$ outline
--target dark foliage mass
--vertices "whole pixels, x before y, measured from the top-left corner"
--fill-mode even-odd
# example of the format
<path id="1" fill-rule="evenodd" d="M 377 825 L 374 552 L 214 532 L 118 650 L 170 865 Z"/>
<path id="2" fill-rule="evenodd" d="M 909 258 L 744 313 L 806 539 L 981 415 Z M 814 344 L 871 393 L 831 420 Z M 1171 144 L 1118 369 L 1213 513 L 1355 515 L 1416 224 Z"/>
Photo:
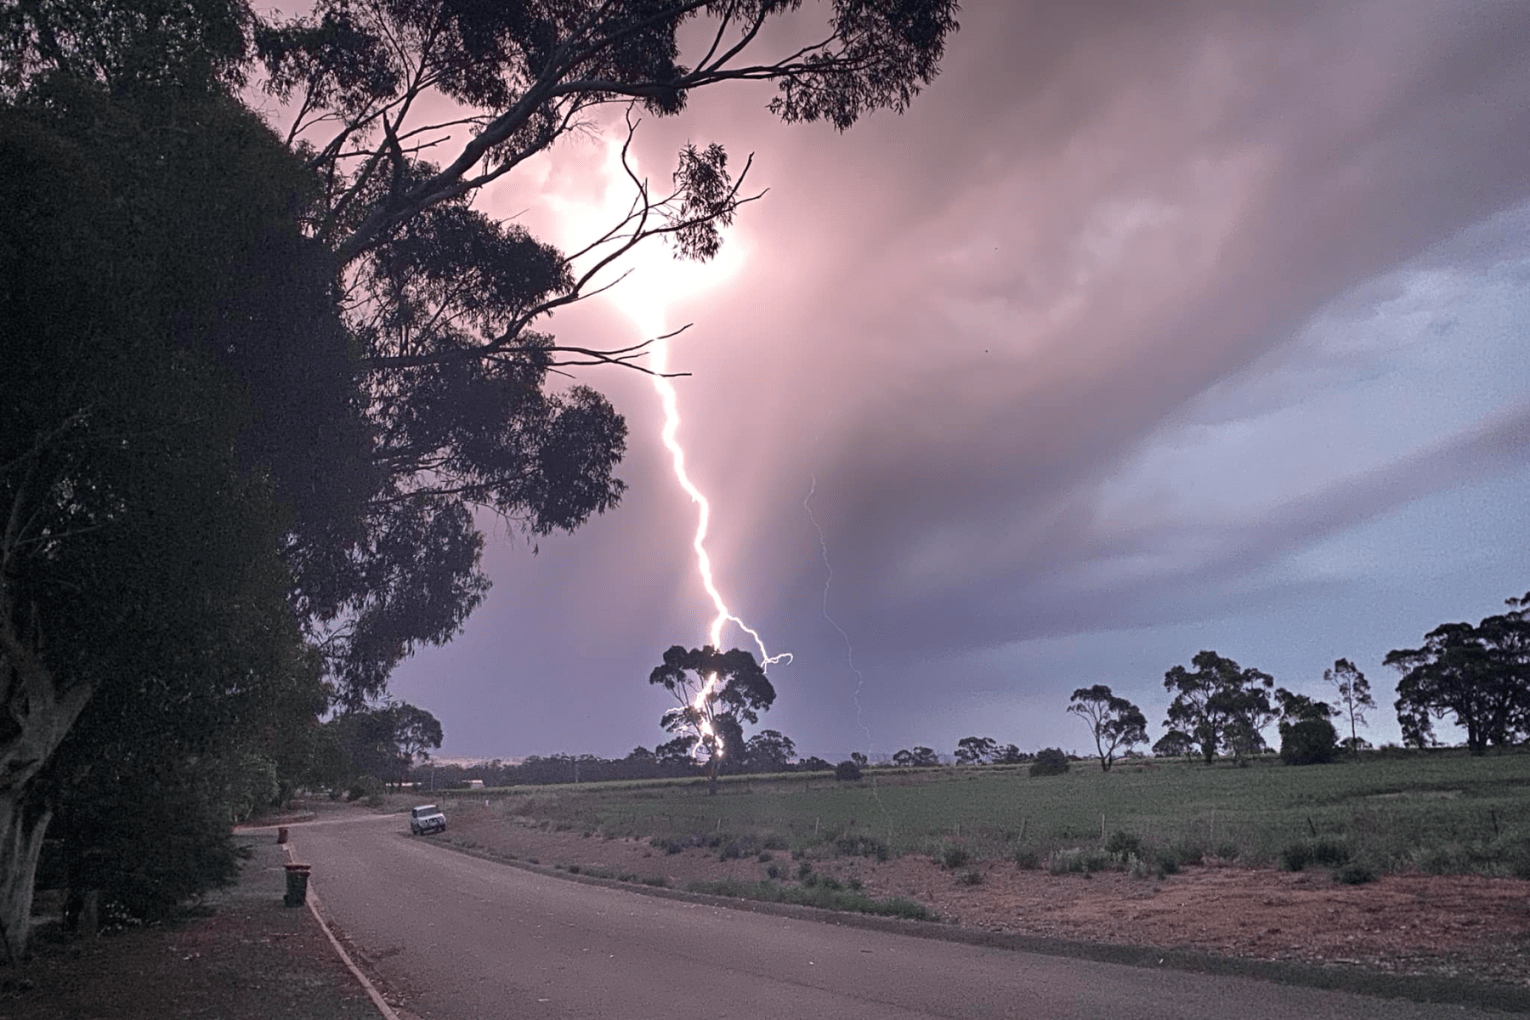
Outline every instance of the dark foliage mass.
<path id="1" fill-rule="evenodd" d="M 1029 775 L 1033 777 L 1060 775 L 1068 772 L 1071 766 L 1068 757 L 1060 748 L 1042 748 L 1037 754 L 1035 759 L 1029 766 Z"/>
<path id="2" fill-rule="evenodd" d="M 663 714 L 661 724 L 667 731 L 692 735 L 690 754 L 699 753 L 705 759 L 712 793 L 725 761 L 733 758 L 747 763 L 751 755 L 768 766 L 784 765 L 794 752 L 790 741 L 771 729 L 762 732 L 751 745 L 742 740 L 743 725 L 757 723 L 759 713 L 769 709 L 776 697 L 774 688 L 752 653 L 738 648 L 723 653 L 710 646 L 689 650 L 677 645 L 665 651 L 662 663 L 650 672 L 649 683 L 667 689 L 679 705 Z"/>
<path id="3" fill-rule="evenodd" d="M 1253 668 L 1246 669 L 1212 651 L 1200 651 L 1191 661 L 1194 672 L 1177 665 L 1165 674 L 1164 688 L 1174 694 L 1165 723 L 1166 728 L 1186 735 L 1199 749 L 1204 761 L 1209 765 L 1223 748 L 1231 751 L 1236 760 L 1261 751 L 1264 745 L 1260 730 L 1276 716 L 1268 692 L 1275 682 L 1268 674 Z"/>
<path id="4" fill-rule="evenodd" d="M 1471 754 L 1484 755 L 1490 746 L 1503 748 L 1530 738 L 1530 594 L 1506 600 L 1510 611 L 1483 619 L 1476 625 L 1449 622 L 1431 631 L 1420 648 L 1392 650 L 1384 661 L 1401 673 L 1395 706 L 1406 744 L 1422 747 L 1434 742 L 1433 720 L 1450 715 L 1465 732 Z"/>
<path id="5" fill-rule="evenodd" d="M 1147 742 L 1146 719 L 1139 708 L 1126 699 L 1115 696 L 1109 686 L 1098 684 L 1091 687 L 1076 689 L 1071 696 L 1068 711 L 1077 715 L 1087 723 L 1094 739 L 1103 771 L 1109 771 L 1119 752 L 1127 754 L 1135 745 Z"/>
<path id="6" fill-rule="evenodd" d="M 593 388 L 550 386 L 563 365 L 634 364 L 645 348 L 566 348 L 541 329 L 550 313 L 595 291 L 621 256 L 648 238 L 667 238 L 681 257 L 711 258 L 741 203 L 744 175 L 716 144 L 687 145 L 665 195 L 634 178 L 632 213 L 582 252 L 564 253 L 474 207 L 477 192 L 590 120 L 592 109 L 617 101 L 660 116 L 681 113 L 694 90 L 746 79 L 774 82 L 779 117 L 846 127 L 876 108 L 902 109 L 935 74 L 954 22 L 955 0 L 840 0 L 813 6 L 828 28 L 808 49 L 769 53 L 775 21 L 798 16 L 801 4 L 667 0 L 541 4 L 321 0 L 297 18 L 259 14 L 241 0 L 34 0 L 0 7 L 0 343 L 0 696 L 0 926 L 7 952 L 21 952 L 36 853 L 56 812 L 76 881 L 118 882 L 94 864 L 111 844 L 110 806 L 247 756 L 282 789 L 344 770 L 344 747 L 316 717 L 329 704 L 356 714 L 385 696 L 389 672 L 415 649 L 454 637 L 486 592 L 476 514 L 487 513 L 531 538 L 574 529 L 618 502 L 626 424 Z M 420 111 L 460 103 L 463 144 L 438 164 L 423 158 L 441 140 Z M 245 795 L 215 783 L 179 784 L 199 799 L 180 808 L 199 819 L 243 809 Z M 741 722 L 761 706 L 745 698 L 718 721 L 717 739 L 742 748 Z M 682 63 L 676 34 L 699 22 L 714 41 L 693 66 Z M 241 101 L 256 88 L 280 101 L 276 132 Z M 222 865 L 188 866 L 179 874 L 217 877 Z M 439 741 L 428 725 L 403 747 Z M 756 754 L 776 761 L 782 747 L 764 742 Z"/>

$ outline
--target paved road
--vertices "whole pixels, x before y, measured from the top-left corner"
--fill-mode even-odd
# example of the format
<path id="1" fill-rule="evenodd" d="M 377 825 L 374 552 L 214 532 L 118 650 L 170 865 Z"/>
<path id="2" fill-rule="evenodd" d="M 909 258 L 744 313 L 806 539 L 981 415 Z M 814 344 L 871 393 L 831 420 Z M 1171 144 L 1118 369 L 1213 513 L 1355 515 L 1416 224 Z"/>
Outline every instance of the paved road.
<path id="1" fill-rule="evenodd" d="M 1291 1020 L 1411 1020 L 1500 1016 L 1476 1010 L 1369 998 L 1243 979 L 1154 970 L 955 944 L 662 899 L 554 878 L 458 854 L 423 838 L 412 838 L 400 817 L 355 816 L 347 823 L 292 826 L 298 856 L 314 864 L 314 886 L 329 917 L 365 951 L 387 983 L 405 992 L 410 1010 L 429 1020 L 600 1018 L 604 1020 L 674 1020 L 679 1017 L 815 1020 L 911 1020 L 915 1018 L 1130 1018 L 1134 1020 Z"/>

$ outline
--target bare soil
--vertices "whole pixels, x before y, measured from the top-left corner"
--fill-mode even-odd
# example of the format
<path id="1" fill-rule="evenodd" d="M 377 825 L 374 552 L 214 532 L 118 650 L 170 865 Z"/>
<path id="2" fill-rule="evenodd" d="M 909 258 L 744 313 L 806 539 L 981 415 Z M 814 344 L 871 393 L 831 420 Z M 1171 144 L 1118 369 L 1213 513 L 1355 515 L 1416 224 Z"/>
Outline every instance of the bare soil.
<path id="1" fill-rule="evenodd" d="M 285 855 L 265 838 L 253 847 L 255 855 L 243 865 L 237 887 L 210 896 L 204 908 L 174 922 L 110 932 L 91 938 L 66 936 L 50 925 L 37 928 L 23 969 L 0 969 L 0 1020 L 164 1020 L 168 1018 L 217 1018 L 221 1020 L 265 1020 L 276 1016 L 293 1020 L 375 1020 L 380 1014 L 342 963 L 308 909 L 283 907 Z"/>
<path id="2" fill-rule="evenodd" d="M 858 878 L 869 896 L 912 898 L 948 922 L 980 930 L 1078 941 L 1192 950 L 1254 959 L 1352 965 L 1372 972 L 1496 981 L 1530 988 L 1530 882 L 1477 876 L 1389 875 L 1356 887 L 1336 883 L 1325 868 L 1296 873 L 1219 864 L 1194 866 L 1162 879 L 1133 879 L 1123 872 L 1057 875 L 1018 868 L 1010 861 L 990 861 L 949 872 L 927 857 L 907 856 L 879 862 L 873 858 L 841 857 L 812 861 L 815 872 L 845 881 Z M 768 863 L 752 857 L 724 861 L 717 850 L 694 848 L 673 854 L 639 841 L 548 830 L 514 819 L 465 811 L 454 818 L 446 839 L 537 863 L 667 880 L 668 887 L 684 890 L 693 881 L 761 881 L 772 863 L 788 881 L 795 877 L 797 865 L 786 852 L 775 852 Z M 982 877 L 976 885 L 963 877 L 972 870 Z"/>

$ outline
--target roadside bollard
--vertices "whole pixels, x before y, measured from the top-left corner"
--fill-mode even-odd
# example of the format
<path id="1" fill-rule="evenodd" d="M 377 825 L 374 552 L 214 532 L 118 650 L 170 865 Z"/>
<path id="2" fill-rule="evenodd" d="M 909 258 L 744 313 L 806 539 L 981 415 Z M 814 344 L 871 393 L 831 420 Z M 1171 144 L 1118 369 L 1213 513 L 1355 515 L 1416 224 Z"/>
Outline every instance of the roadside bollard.
<path id="1" fill-rule="evenodd" d="M 288 843 L 289 833 L 288 827 L 279 825 L 276 842 L 280 845 Z"/>
<path id="2" fill-rule="evenodd" d="M 286 871 L 286 893 L 284 899 L 285 907 L 301 907 L 306 901 L 306 894 L 311 865 L 302 863 L 286 863 L 285 867 Z"/>

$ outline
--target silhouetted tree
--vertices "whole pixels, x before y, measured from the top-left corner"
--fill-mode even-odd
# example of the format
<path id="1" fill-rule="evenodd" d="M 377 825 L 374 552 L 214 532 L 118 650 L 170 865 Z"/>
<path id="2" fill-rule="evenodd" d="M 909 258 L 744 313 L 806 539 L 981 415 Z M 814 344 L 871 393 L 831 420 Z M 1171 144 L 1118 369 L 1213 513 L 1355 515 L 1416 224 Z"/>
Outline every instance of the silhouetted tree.
<path id="1" fill-rule="evenodd" d="M 1189 735 L 1180 730 L 1170 729 L 1152 747 L 1153 755 L 1160 757 L 1191 757 L 1195 751 L 1195 742 Z"/>
<path id="2" fill-rule="evenodd" d="M 1275 692 L 1275 699 L 1281 714 L 1279 729 L 1281 740 L 1280 756 L 1285 763 L 1295 765 L 1326 763 L 1332 761 L 1337 747 L 1337 733 L 1331 721 L 1335 711 L 1328 703 L 1278 687 Z"/>
<path id="3" fill-rule="evenodd" d="M 743 754 L 742 723 L 757 723 L 759 712 L 768 710 L 775 700 L 775 690 L 752 653 L 738 648 L 722 653 L 710 646 L 688 650 L 676 644 L 664 653 L 664 662 L 650 672 L 649 683 L 664 686 L 680 704 L 662 715 L 661 724 L 667 731 L 688 730 L 696 735 L 695 740 L 706 755 L 710 794 L 714 794 L 725 754 Z"/>
<path id="4" fill-rule="evenodd" d="M 1109 771 L 1115 759 L 1117 750 L 1126 751 L 1137 744 L 1147 742 L 1147 722 L 1140 709 L 1126 699 L 1114 696 L 1109 685 L 1096 684 L 1091 687 L 1076 689 L 1071 696 L 1068 711 L 1081 717 L 1089 727 L 1095 742 L 1103 771 Z"/>
<path id="5" fill-rule="evenodd" d="M 1346 748 L 1357 754 L 1362 743 L 1357 733 L 1357 726 L 1367 723 L 1365 711 L 1376 707 L 1367 678 L 1355 665 L 1345 658 L 1337 659 L 1332 668 L 1324 671 L 1324 682 L 1335 687 L 1338 697 L 1339 714 L 1348 719 L 1352 736 L 1345 742 Z"/>
<path id="6" fill-rule="evenodd" d="M 1395 706 L 1406 743 L 1421 747 L 1433 742 L 1432 719 L 1451 715 L 1467 734 L 1467 747 L 1472 755 L 1483 755 L 1489 746 L 1506 747 L 1530 733 L 1530 621 L 1527 617 L 1530 593 L 1524 599 L 1507 599 L 1512 611 L 1485 619 L 1475 626 L 1465 623 L 1444 624 L 1426 635 L 1424 647 L 1390 651 L 1384 662 L 1401 673 Z"/>
<path id="7" fill-rule="evenodd" d="M 1058 775 L 1068 772 L 1071 766 L 1068 757 L 1060 748 L 1042 748 L 1037 754 L 1028 771 L 1030 776 L 1034 777 Z"/>
<path id="8" fill-rule="evenodd" d="M 1272 677 L 1254 668 L 1245 669 L 1212 651 L 1202 651 L 1192 658 L 1193 673 L 1177 665 L 1165 673 L 1164 688 L 1176 695 L 1167 713 L 1166 726 L 1187 733 L 1199 747 L 1204 761 L 1211 764 L 1220 749 L 1227 746 L 1238 760 L 1264 746 L 1259 730 L 1275 716 L 1267 692 L 1275 684 Z"/>
<path id="9" fill-rule="evenodd" d="M 428 749 L 439 749 L 444 739 L 441 723 L 429 712 L 407 703 L 400 702 L 391 705 L 389 711 L 392 717 L 395 740 L 404 768 L 400 781 L 400 785 L 407 781 L 409 769 L 419 760 L 429 760 Z"/>
<path id="10" fill-rule="evenodd" d="M 989 760 L 996 752 L 998 748 L 997 742 L 991 738 L 985 737 L 968 736 L 960 739 L 957 746 L 955 756 L 956 761 L 961 764 L 980 764 Z"/>
<path id="11" fill-rule="evenodd" d="M 747 770 L 758 772 L 779 772 L 787 770 L 797 753 L 793 741 L 776 730 L 765 728 L 745 742 L 743 756 Z"/>

